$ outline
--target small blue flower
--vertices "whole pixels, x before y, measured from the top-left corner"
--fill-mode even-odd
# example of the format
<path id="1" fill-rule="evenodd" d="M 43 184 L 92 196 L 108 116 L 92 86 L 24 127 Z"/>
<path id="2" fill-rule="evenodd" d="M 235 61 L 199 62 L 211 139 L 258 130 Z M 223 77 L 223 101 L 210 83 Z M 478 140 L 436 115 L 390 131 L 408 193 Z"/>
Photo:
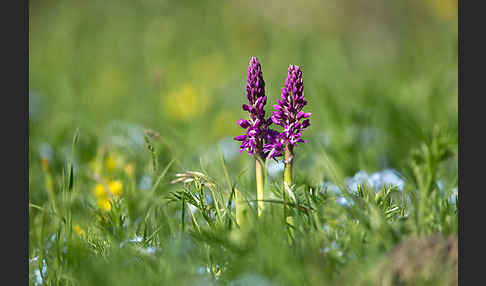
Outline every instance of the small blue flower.
<path id="1" fill-rule="evenodd" d="M 354 176 L 350 178 L 346 178 L 346 184 L 348 187 L 352 192 L 356 192 L 358 191 L 358 187 L 361 185 L 367 184 L 371 186 L 368 173 L 364 171 L 358 171 Z"/>
<path id="2" fill-rule="evenodd" d="M 149 190 L 151 188 L 152 184 L 152 178 L 149 176 L 146 175 L 142 177 L 139 184 L 139 189 L 144 190 Z"/>
<path id="3" fill-rule="evenodd" d="M 279 161 L 275 161 L 273 160 L 269 162 L 268 169 L 268 173 L 270 177 L 275 177 L 281 173 L 282 172 L 283 172 L 285 166 L 283 162 Z"/>
<path id="4" fill-rule="evenodd" d="M 401 191 L 403 191 L 404 185 L 404 181 L 401 176 L 398 172 L 392 169 L 386 169 L 381 171 L 376 172 L 370 175 L 365 171 L 361 171 L 357 172 L 354 176 L 350 178 L 346 178 L 346 184 L 352 192 L 357 192 L 359 186 L 363 185 L 367 185 L 376 191 L 378 191 L 384 187 L 390 185 L 396 187 Z"/>
<path id="5" fill-rule="evenodd" d="M 230 137 L 223 137 L 218 143 L 219 148 L 220 148 L 224 158 L 229 161 L 233 160 L 239 153 L 238 149 L 238 144 Z"/>
<path id="6" fill-rule="evenodd" d="M 449 202 L 452 204 L 456 205 L 456 204 L 458 197 L 458 187 L 455 187 L 452 191 L 452 193 L 449 199 Z"/>
<path id="7" fill-rule="evenodd" d="M 345 197 L 341 196 L 339 196 L 337 200 L 338 204 L 342 205 L 343 206 L 349 206 L 350 204 L 350 203 Z"/>
<path id="8" fill-rule="evenodd" d="M 38 151 L 41 158 L 46 159 L 49 161 L 52 161 L 53 159 L 54 153 L 53 149 L 50 144 L 46 142 L 43 142 L 38 145 Z"/>
<path id="9" fill-rule="evenodd" d="M 326 190 L 336 194 L 340 194 L 341 192 L 341 191 L 337 185 L 333 183 L 327 182 L 323 182 L 322 189 L 321 187 L 321 192 L 325 192 L 323 191 Z"/>

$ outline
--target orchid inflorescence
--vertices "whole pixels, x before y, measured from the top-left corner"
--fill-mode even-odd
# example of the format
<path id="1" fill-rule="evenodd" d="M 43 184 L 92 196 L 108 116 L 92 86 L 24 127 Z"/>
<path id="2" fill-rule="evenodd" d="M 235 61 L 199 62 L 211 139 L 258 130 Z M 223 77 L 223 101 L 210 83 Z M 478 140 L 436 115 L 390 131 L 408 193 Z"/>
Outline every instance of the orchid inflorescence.
<path id="1" fill-rule="evenodd" d="M 242 142 L 240 148 L 240 152 L 246 151 L 251 155 L 256 155 L 264 159 L 268 157 L 275 159 L 282 156 L 282 152 L 285 145 L 293 146 L 300 142 L 307 142 L 302 138 L 302 131 L 307 128 L 310 124 L 309 116 L 312 115 L 301 110 L 308 103 L 304 98 L 302 72 L 299 66 L 294 65 L 290 65 L 288 69 L 288 75 L 280 97 L 277 104 L 273 106 L 275 110 L 270 118 L 266 119 L 264 107 L 267 101 L 264 90 L 265 84 L 263 79 L 261 66 L 256 58 L 252 57 L 249 63 L 246 91 L 249 104 L 243 104 L 242 109 L 249 112 L 249 119 L 242 119 L 238 120 L 238 124 L 243 128 L 247 129 L 246 134 L 234 137 L 234 139 Z M 270 128 L 272 123 L 283 127 L 283 133 Z"/>
<path id="2" fill-rule="evenodd" d="M 302 110 L 307 103 L 304 97 L 303 87 L 304 89 L 301 67 L 294 65 L 289 65 L 287 77 L 276 105 L 273 106 L 275 111 L 269 118 L 265 118 L 265 112 L 264 107 L 267 102 L 267 97 L 265 94 L 265 83 L 263 79 L 262 70 L 261 66 L 256 57 L 252 57 L 249 64 L 246 90 L 246 94 L 249 104 L 243 104 L 241 108 L 249 113 L 249 119 L 241 119 L 237 122 L 242 128 L 246 129 L 246 133 L 233 138 L 238 141 L 242 141 L 240 148 L 240 152 L 246 151 L 255 157 L 256 161 L 257 199 L 263 200 L 263 172 L 262 163 L 268 158 L 272 158 L 275 160 L 283 156 L 286 170 L 284 176 L 284 186 L 290 187 L 292 180 L 292 169 L 293 149 L 296 144 L 300 142 L 304 143 L 307 141 L 302 138 L 302 133 L 310 124 L 309 118 L 312 113 L 307 113 Z M 269 127 L 273 124 L 283 127 L 282 133 Z M 261 209 L 263 206 L 262 200 Z"/>
<path id="3" fill-rule="evenodd" d="M 265 95 L 265 83 L 263 79 L 261 66 L 256 58 L 252 57 L 249 64 L 246 90 L 246 94 L 249 104 L 243 104 L 241 108 L 249 113 L 249 119 L 242 119 L 238 120 L 238 123 L 241 127 L 247 129 L 246 134 L 235 137 L 235 140 L 242 141 L 240 148 L 240 152 L 246 151 L 251 155 L 255 154 L 256 155 L 265 158 L 264 149 L 264 145 L 267 141 L 269 134 L 276 134 L 272 131 L 269 131 L 268 126 L 272 123 L 270 118 L 265 120 L 265 115 L 264 106 L 267 102 L 267 98 Z"/>
<path id="4" fill-rule="evenodd" d="M 290 65 L 288 69 L 288 75 L 281 93 L 280 99 L 277 100 L 278 104 L 273 106 L 275 110 L 271 118 L 272 122 L 277 125 L 283 127 L 283 131 L 273 138 L 273 141 L 265 146 L 264 150 L 269 151 L 270 157 L 275 158 L 281 156 L 283 148 L 287 145 L 291 148 L 299 142 L 308 142 L 302 138 L 302 131 L 310 125 L 310 121 L 308 118 L 312 115 L 301 110 L 308 103 L 304 98 L 302 72 L 299 66 Z M 303 118 L 304 120 L 300 122 Z"/>

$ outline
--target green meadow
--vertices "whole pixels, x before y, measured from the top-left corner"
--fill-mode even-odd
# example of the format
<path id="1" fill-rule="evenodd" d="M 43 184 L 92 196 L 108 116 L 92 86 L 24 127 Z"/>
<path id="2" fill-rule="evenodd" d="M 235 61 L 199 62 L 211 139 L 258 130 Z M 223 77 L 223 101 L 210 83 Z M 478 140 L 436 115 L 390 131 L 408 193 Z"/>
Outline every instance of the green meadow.
<path id="1" fill-rule="evenodd" d="M 29 3 L 29 285 L 457 285 L 458 179 L 458 41 L 457 2 L 448 0 L 400 1 L 274 1 L 191 1 L 187 0 L 79 1 L 42 0 Z M 301 135 L 308 143 L 298 143 L 294 150 L 292 196 L 285 195 L 283 160 L 266 159 L 264 166 L 264 200 L 256 200 L 255 161 L 233 138 L 246 132 L 236 122 L 249 116 L 241 107 L 248 102 L 245 89 L 250 57 L 257 56 L 262 68 L 268 102 L 264 108 L 268 117 L 281 94 L 290 64 L 301 66 L 310 125 Z M 265 206 L 257 213 L 258 202 Z"/>

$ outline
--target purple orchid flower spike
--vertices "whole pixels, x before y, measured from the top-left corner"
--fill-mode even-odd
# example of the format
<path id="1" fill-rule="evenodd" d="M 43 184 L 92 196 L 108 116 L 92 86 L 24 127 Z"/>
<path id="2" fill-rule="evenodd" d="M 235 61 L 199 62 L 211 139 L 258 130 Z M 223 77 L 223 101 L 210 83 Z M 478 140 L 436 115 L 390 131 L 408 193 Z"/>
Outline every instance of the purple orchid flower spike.
<path id="1" fill-rule="evenodd" d="M 273 142 L 276 132 L 268 128 L 272 122 L 271 118 L 265 119 L 265 114 L 264 107 L 267 101 L 267 97 L 265 95 L 265 83 L 263 79 L 261 66 L 256 57 L 252 57 L 249 64 L 246 90 L 246 94 L 249 104 L 243 104 L 241 108 L 249 113 L 249 119 L 242 119 L 238 120 L 238 124 L 243 128 L 246 129 L 246 134 L 234 137 L 234 139 L 238 141 L 242 141 L 240 148 L 240 152 L 246 151 L 251 155 L 256 155 L 264 161 L 268 153 L 264 149 L 265 143 Z"/>
<path id="2" fill-rule="evenodd" d="M 272 137 L 264 147 L 264 151 L 269 153 L 269 157 L 276 158 L 282 156 L 286 149 L 290 154 L 286 160 L 293 158 L 293 147 L 300 142 L 308 142 L 302 138 L 302 132 L 311 124 L 308 118 L 312 115 L 301 110 L 308 103 L 305 99 L 303 90 L 304 86 L 302 76 L 302 72 L 299 66 L 294 65 L 290 65 L 288 69 L 288 75 L 281 93 L 280 99 L 278 99 L 278 104 L 273 106 L 275 110 L 271 118 L 272 122 L 283 127 L 283 131 L 277 135 L 273 133 Z"/>
<path id="3" fill-rule="evenodd" d="M 263 209 L 263 199 L 264 183 L 263 168 L 264 162 L 269 152 L 265 151 L 264 146 L 275 141 L 278 132 L 268 128 L 273 123 L 271 118 L 265 119 L 265 114 L 264 107 L 267 101 L 265 94 L 265 83 L 263 79 L 262 70 L 257 58 L 252 57 L 249 63 L 246 90 L 246 94 L 249 104 L 243 104 L 241 108 L 249 113 L 249 119 L 238 119 L 238 124 L 247 131 L 244 135 L 236 136 L 234 139 L 242 142 L 240 148 L 240 152 L 247 151 L 250 155 L 254 155 L 255 161 L 257 196 L 257 214 L 260 215 Z"/>
<path id="4" fill-rule="evenodd" d="M 275 110 L 271 118 L 272 122 L 283 127 L 282 133 L 269 132 L 267 142 L 264 147 L 264 151 L 268 152 L 268 156 L 275 159 L 283 155 L 285 164 L 284 173 L 284 192 L 289 195 L 290 200 L 295 201 L 294 188 L 292 181 L 292 170 L 294 154 L 293 149 L 296 144 L 300 142 L 307 142 L 302 137 L 302 133 L 310 124 L 309 117 L 312 115 L 301 110 L 308 102 L 304 99 L 302 72 L 299 66 L 290 65 L 288 69 L 288 75 L 281 93 L 280 99 L 278 99 L 278 104 L 273 106 Z M 286 205 L 284 203 L 284 215 L 286 220 L 289 225 L 294 226 L 293 217 L 287 215 Z M 289 239 L 293 241 L 293 231 L 291 227 L 289 230 Z"/>

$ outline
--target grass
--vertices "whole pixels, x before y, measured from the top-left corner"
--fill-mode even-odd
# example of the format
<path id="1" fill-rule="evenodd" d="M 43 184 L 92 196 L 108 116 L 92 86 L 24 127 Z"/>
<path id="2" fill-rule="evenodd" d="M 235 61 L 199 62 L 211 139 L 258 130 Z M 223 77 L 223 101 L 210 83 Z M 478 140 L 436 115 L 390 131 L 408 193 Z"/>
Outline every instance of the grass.
<path id="1" fill-rule="evenodd" d="M 33 285 L 228 285 L 450 285 L 457 280 L 457 252 L 452 245 L 458 230 L 457 183 L 457 17 L 450 13 L 450 6 L 433 1 L 411 1 L 396 3 L 378 0 L 367 3 L 344 1 L 337 4 L 311 1 L 305 4 L 268 2 L 116 1 L 52 1 L 30 2 L 29 191 L 29 283 Z M 235 122 L 245 115 L 241 110 L 247 66 L 250 55 L 259 57 L 270 103 L 265 107 L 268 115 L 284 82 L 288 64 L 301 65 L 312 125 L 303 134 L 308 143 L 296 147 L 293 168 L 294 200 L 283 199 L 283 170 L 270 160 L 266 164 L 263 214 L 257 215 L 254 159 L 238 152 L 238 144 L 230 138 L 243 133 Z M 112 203 L 100 205 L 94 190 L 99 183 Z M 121 196 L 110 195 L 113 180 L 122 183 Z M 428 253 L 431 259 L 416 259 L 416 253 Z"/>

